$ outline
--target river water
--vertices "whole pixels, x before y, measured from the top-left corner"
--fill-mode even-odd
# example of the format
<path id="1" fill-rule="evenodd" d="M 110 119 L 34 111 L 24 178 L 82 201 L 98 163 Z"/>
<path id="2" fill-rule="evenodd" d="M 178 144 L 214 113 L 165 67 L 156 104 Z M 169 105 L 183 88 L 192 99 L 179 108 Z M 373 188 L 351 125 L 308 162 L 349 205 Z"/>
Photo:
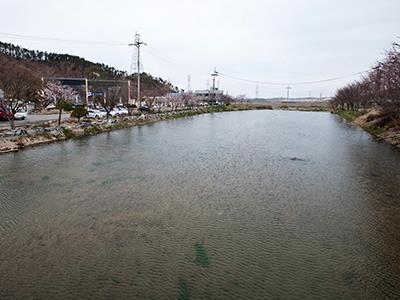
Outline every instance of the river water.
<path id="1" fill-rule="evenodd" d="M 17 153 L 0 156 L 0 299 L 9 299 L 342 299 L 379 299 L 400 297 L 400 152 L 389 145 L 376 141 L 366 133 L 331 114 L 275 111 L 250 111 L 211 114 L 162 122 L 34 148 Z"/>

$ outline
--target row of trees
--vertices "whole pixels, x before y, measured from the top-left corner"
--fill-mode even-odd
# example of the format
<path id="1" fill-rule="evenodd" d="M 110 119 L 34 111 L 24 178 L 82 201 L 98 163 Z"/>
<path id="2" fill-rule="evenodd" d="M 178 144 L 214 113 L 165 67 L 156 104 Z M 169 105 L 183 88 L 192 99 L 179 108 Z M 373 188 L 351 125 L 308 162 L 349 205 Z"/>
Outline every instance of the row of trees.
<path id="1" fill-rule="evenodd" d="M 14 116 L 17 112 L 20 109 L 30 102 L 34 102 L 37 107 L 45 108 L 53 103 L 55 107 L 59 112 L 58 123 L 59 126 L 61 123 L 62 112 L 66 110 L 72 110 L 76 101 L 79 96 L 77 92 L 69 86 L 65 86 L 58 82 L 48 82 L 40 88 L 39 81 L 36 87 L 31 85 L 31 78 L 26 82 L 24 77 L 28 73 L 22 73 L 19 80 L 13 80 L 9 77 L 5 77 L 8 81 L 0 81 L 0 109 L 6 111 L 12 129 L 15 129 L 14 120 Z M 120 101 L 121 87 L 109 87 L 101 90 L 101 93 L 99 93 L 91 99 L 94 104 L 105 109 L 108 116 L 111 111 Z M 77 106 L 71 116 L 79 119 L 85 115 L 87 111 L 83 106 Z"/>
<path id="2" fill-rule="evenodd" d="M 183 107 L 191 109 L 192 108 L 203 105 L 208 103 L 209 99 L 207 99 L 201 96 L 197 96 L 189 91 L 185 93 L 171 93 L 164 97 L 156 97 L 153 102 L 148 101 L 150 106 L 154 106 L 157 108 L 164 106 L 168 106 L 175 110 L 179 107 Z M 227 95 L 222 95 L 218 100 L 218 102 L 223 104 L 228 105 L 234 102 L 234 100 L 231 96 Z"/>
<path id="3" fill-rule="evenodd" d="M 31 82 L 35 82 L 33 78 L 29 78 L 29 73 L 22 72 L 19 78 L 15 78 L 15 80 L 6 76 L 4 81 L 0 76 L 0 109 L 4 112 L 10 123 L 11 128 L 15 130 L 14 117 L 16 113 L 30 102 L 34 101 L 38 105 L 45 107 L 50 104 L 54 103 L 59 112 L 58 124 L 60 125 L 61 121 L 62 111 L 72 109 L 74 101 L 75 101 L 78 95 L 71 87 L 63 86 L 57 82 L 49 82 L 41 89 L 41 81 L 37 81 L 35 86 Z"/>
<path id="4" fill-rule="evenodd" d="M 386 52 L 384 58 L 375 64 L 368 74 L 359 81 L 354 82 L 338 90 L 331 102 L 334 109 L 353 110 L 365 109 L 371 107 L 378 107 L 383 113 L 390 114 L 395 117 L 400 117 L 400 44 L 394 43 L 391 49 Z"/>

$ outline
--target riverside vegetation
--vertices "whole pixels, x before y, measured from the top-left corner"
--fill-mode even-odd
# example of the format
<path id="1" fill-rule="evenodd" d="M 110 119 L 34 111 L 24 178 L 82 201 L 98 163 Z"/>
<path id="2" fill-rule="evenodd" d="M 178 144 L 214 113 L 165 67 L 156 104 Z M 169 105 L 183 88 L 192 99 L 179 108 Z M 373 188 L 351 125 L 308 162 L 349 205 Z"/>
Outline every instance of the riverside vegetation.
<path id="1" fill-rule="evenodd" d="M 392 48 L 386 52 L 384 58 L 376 63 L 370 71 L 361 80 L 350 84 L 338 90 L 335 96 L 331 101 L 332 108 L 335 113 L 349 121 L 354 123 L 375 136 L 388 142 L 396 146 L 400 147 L 400 44 L 393 43 Z"/>
<path id="2" fill-rule="evenodd" d="M 400 148 L 400 120 L 389 116 L 384 112 L 380 110 L 376 109 L 371 109 L 367 110 L 337 110 L 334 112 L 346 120 L 358 126 L 374 136 L 379 140 L 383 140 L 391 144 Z"/>

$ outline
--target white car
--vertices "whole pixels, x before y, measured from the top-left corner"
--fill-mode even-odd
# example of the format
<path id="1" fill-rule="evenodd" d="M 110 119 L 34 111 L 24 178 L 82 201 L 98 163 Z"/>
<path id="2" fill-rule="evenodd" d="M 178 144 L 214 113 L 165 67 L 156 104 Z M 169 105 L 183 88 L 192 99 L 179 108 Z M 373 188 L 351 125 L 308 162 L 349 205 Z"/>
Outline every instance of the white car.
<path id="1" fill-rule="evenodd" d="M 107 112 L 104 110 L 93 109 L 89 109 L 86 117 L 89 118 L 103 118 L 107 116 Z"/>
<path id="2" fill-rule="evenodd" d="M 56 107 L 54 103 L 50 104 L 46 107 L 46 110 L 51 110 L 56 109 Z"/>
<path id="3" fill-rule="evenodd" d="M 110 113 L 111 116 L 128 115 L 128 110 L 126 108 L 122 107 L 115 107 Z"/>
<path id="4" fill-rule="evenodd" d="M 24 110 L 20 109 L 15 113 L 14 118 L 16 120 L 23 120 L 27 118 L 28 116 L 28 112 Z"/>

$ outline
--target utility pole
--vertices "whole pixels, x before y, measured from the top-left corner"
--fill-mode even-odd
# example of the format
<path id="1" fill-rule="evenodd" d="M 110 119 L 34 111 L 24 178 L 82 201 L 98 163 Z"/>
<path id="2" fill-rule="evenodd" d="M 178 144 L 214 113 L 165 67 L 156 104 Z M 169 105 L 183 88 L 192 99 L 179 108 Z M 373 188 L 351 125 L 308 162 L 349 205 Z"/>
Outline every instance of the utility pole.
<path id="1" fill-rule="evenodd" d="M 292 89 L 289 84 L 286 89 L 287 89 L 287 102 L 289 102 L 290 96 L 290 89 Z"/>
<path id="2" fill-rule="evenodd" d="M 191 91 L 191 75 L 188 75 L 187 80 L 187 92 L 190 93 Z"/>
<path id="3" fill-rule="evenodd" d="M 212 74 L 211 75 L 213 79 L 211 80 L 213 81 L 212 88 L 212 92 L 210 96 L 211 96 L 213 102 L 215 100 L 216 92 L 216 87 L 215 85 L 216 77 L 219 76 L 219 73 L 217 72 L 215 67 L 214 66 L 214 70 Z"/>
<path id="4" fill-rule="evenodd" d="M 256 86 L 255 99 L 258 99 L 259 97 L 259 83 L 257 82 Z"/>
<path id="5" fill-rule="evenodd" d="M 135 41 L 133 44 L 129 44 L 129 46 L 135 46 L 137 49 L 137 99 L 139 107 L 139 108 L 141 107 L 140 88 L 140 49 L 141 45 L 148 45 L 140 40 L 140 36 L 137 32 L 135 35 Z"/>
<path id="6" fill-rule="evenodd" d="M 83 79 L 85 80 L 85 102 L 86 106 L 88 105 L 89 97 L 89 91 L 88 84 L 88 80 L 87 78 Z"/>
<path id="7" fill-rule="evenodd" d="M 131 83 L 129 79 L 127 82 L 128 93 L 127 91 L 128 97 L 128 104 L 131 104 Z"/>

